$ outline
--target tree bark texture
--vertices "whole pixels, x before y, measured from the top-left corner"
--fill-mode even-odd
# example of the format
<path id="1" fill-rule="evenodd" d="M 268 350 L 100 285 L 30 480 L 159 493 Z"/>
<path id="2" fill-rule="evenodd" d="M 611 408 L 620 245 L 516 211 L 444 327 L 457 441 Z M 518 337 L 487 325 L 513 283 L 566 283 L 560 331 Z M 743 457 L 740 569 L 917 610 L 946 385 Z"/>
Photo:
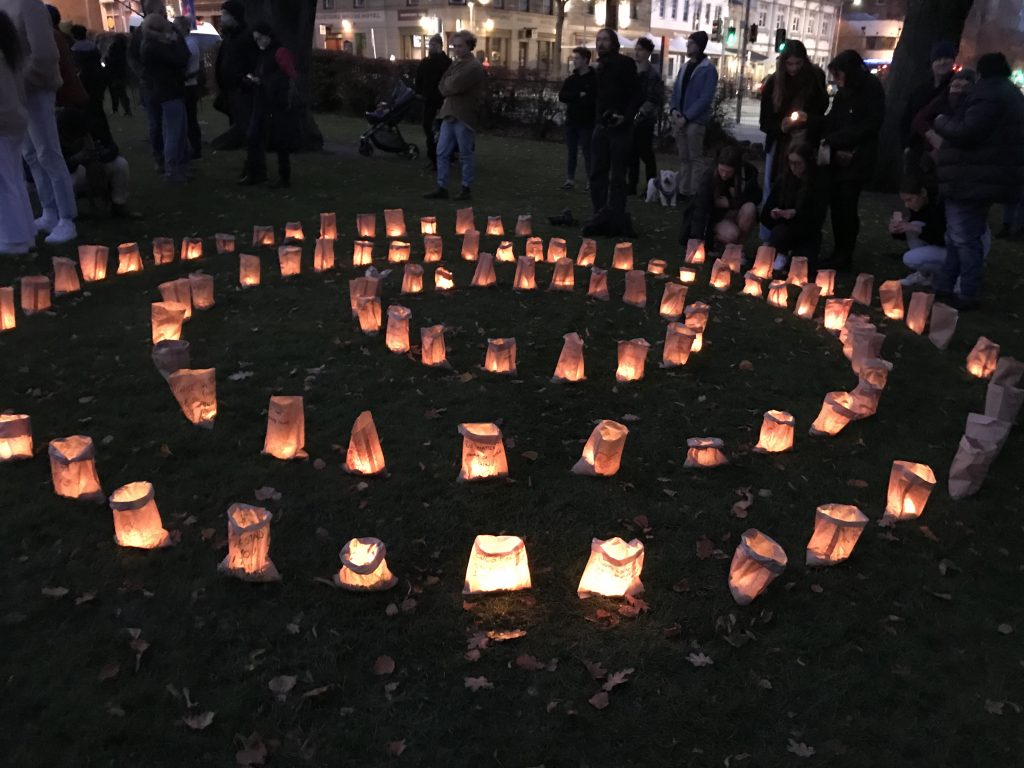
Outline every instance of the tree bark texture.
<path id="1" fill-rule="evenodd" d="M 552 61 L 550 65 L 554 74 L 560 77 L 564 75 L 565 69 L 565 62 L 562 51 L 562 47 L 566 14 L 566 6 L 569 0 L 555 0 L 556 23 L 555 26 L 555 40 L 554 45 L 555 53 Z"/>
<path id="2" fill-rule="evenodd" d="M 900 122 L 909 99 L 916 89 L 930 82 L 932 77 L 929 58 L 932 46 L 939 41 L 947 41 L 958 47 L 973 0 L 910 0 L 901 36 L 894 52 L 892 64 L 886 82 L 886 115 L 881 134 L 876 171 L 876 184 L 880 190 L 892 190 L 898 185 L 903 167 Z"/>
<path id="3" fill-rule="evenodd" d="M 308 106 L 310 99 L 312 48 L 316 11 L 319 0 L 245 0 L 246 18 L 249 24 L 265 20 L 273 27 L 281 43 L 293 53 L 299 75 L 299 88 L 305 99 L 307 106 L 305 110 L 303 138 L 303 148 L 307 150 L 319 150 L 323 148 L 324 139 Z"/>

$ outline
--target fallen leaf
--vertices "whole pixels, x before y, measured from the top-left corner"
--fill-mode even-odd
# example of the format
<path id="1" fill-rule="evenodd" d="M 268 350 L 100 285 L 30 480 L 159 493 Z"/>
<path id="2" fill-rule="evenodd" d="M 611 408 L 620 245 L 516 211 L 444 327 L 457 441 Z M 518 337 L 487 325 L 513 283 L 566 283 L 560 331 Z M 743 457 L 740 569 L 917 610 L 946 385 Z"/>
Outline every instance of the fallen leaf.
<path id="1" fill-rule="evenodd" d="M 588 703 L 596 709 L 601 710 L 605 708 L 609 705 L 609 694 L 605 691 L 600 691 L 588 699 Z"/>
<path id="2" fill-rule="evenodd" d="M 997 630 L 1000 633 L 1006 635 L 1012 634 L 1014 630 L 1012 626 L 1006 623 L 1001 623 L 1003 624 L 998 625 Z"/>
<path id="3" fill-rule="evenodd" d="M 994 701 L 986 699 L 984 706 L 985 710 L 990 714 L 997 715 L 1002 715 L 1005 702 L 998 701 Z"/>
<path id="4" fill-rule="evenodd" d="M 521 457 L 525 459 L 532 462 L 536 461 L 539 457 L 538 452 L 530 450 L 522 452 Z"/>
<path id="5" fill-rule="evenodd" d="M 388 675 L 394 672 L 395 668 L 395 662 L 390 656 L 382 655 L 377 658 L 373 666 L 373 672 L 377 675 Z"/>
<path id="6" fill-rule="evenodd" d="M 215 712 L 207 711 L 201 713 L 184 717 L 183 722 L 190 728 L 194 730 L 203 730 L 209 726 L 214 720 Z"/>
<path id="7" fill-rule="evenodd" d="M 516 657 L 515 664 L 519 668 L 531 671 L 538 671 L 546 668 L 546 664 L 540 661 L 530 654 L 521 654 Z"/>
<path id="8" fill-rule="evenodd" d="M 244 767 L 264 764 L 267 753 L 267 749 L 258 733 L 254 733 L 247 737 L 242 737 L 243 749 L 236 752 L 236 765 Z"/>
<path id="9" fill-rule="evenodd" d="M 526 630 L 518 629 L 514 630 L 499 631 L 493 630 L 487 632 L 487 638 L 495 642 L 503 642 L 521 638 L 527 634 Z"/>
<path id="10" fill-rule="evenodd" d="M 628 413 L 622 416 L 621 421 L 628 423 L 636 422 L 640 420 L 640 417 L 634 414 Z"/>
<path id="11" fill-rule="evenodd" d="M 816 594 L 820 594 L 824 592 L 824 590 L 822 586 L 818 584 L 810 584 L 810 590 Z"/>
<path id="12" fill-rule="evenodd" d="M 609 674 L 605 682 L 602 687 L 604 691 L 610 691 L 614 688 L 629 681 L 629 676 L 636 670 L 633 668 L 627 668 L 622 670 Z"/>
<path id="13" fill-rule="evenodd" d="M 696 549 L 697 557 L 702 560 L 710 558 L 713 554 L 714 550 L 714 545 L 706 535 L 702 535 L 696 542 Z"/>
<path id="14" fill-rule="evenodd" d="M 332 686 L 327 685 L 325 686 L 321 686 L 310 690 L 302 694 L 302 698 L 311 698 L 319 696 L 329 691 Z"/>
<path id="15" fill-rule="evenodd" d="M 283 675 L 272 678 L 269 682 L 268 688 L 282 700 L 285 698 L 286 694 L 294 688 L 297 678 L 294 676 Z"/>
<path id="16" fill-rule="evenodd" d="M 69 589 L 67 587 L 46 587 L 42 588 L 41 593 L 45 596 L 56 599 L 62 598 L 69 593 Z"/>
<path id="17" fill-rule="evenodd" d="M 594 680 L 600 680 L 606 677 L 608 673 L 601 663 L 584 660 L 583 663 Z"/>
<path id="18" fill-rule="evenodd" d="M 481 651 L 478 649 L 471 649 L 464 654 L 464 658 L 468 661 L 473 662 L 478 661 L 481 657 Z"/>
<path id="19" fill-rule="evenodd" d="M 938 537 L 933 533 L 929 527 L 925 525 L 921 525 L 919 528 L 919 532 L 926 538 L 936 543 L 940 541 Z"/>
<path id="20" fill-rule="evenodd" d="M 493 689 L 493 684 L 485 677 L 482 676 L 478 677 L 464 677 L 464 686 L 474 692 L 484 689 Z"/>
<path id="21" fill-rule="evenodd" d="M 385 610 L 386 615 L 390 617 L 396 616 L 399 612 L 399 607 L 394 603 L 389 603 Z"/>
<path id="22" fill-rule="evenodd" d="M 96 593 L 94 592 L 86 592 L 81 595 L 75 599 L 75 605 L 78 606 L 92 601 L 95 599 Z"/>
<path id="23" fill-rule="evenodd" d="M 104 681 L 116 677 L 119 673 L 120 669 L 119 664 L 115 661 L 111 661 L 106 664 L 99 672 L 97 676 L 98 681 Z"/>
<path id="24" fill-rule="evenodd" d="M 788 741 L 787 751 L 801 757 L 809 757 L 815 755 L 815 749 L 801 742 L 797 742 L 791 738 Z"/>
<path id="25" fill-rule="evenodd" d="M 691 652 L 687 657 L 687 660 L 694 666 L 699 668 L 713 665 L 714 663 L 712 659 L 703 653 L 695 653 Z"/>
<path id="26" fill-rule="evenodd" d="M 257 501 L 274 500 L 281 500 L 281 494 L 273 488 L 268 486 L 264 486 L 254 491 L 254 495 Z"/>
<path id="27" fill-rule="evenodd" d="M 753 371 L 754 367 L 752 362 L 748 360 L 742 360 L 738 365 L 738 370 L 746 372 Z"/>
<path id="28" fill-rule="evenodd" d="M 847 480 L 848 487 L 861 488 L 867 488 L 869 484 L 865 480 L 859 479 L 851 479 Z"/>
<path id="29" fill-rule="evenodd" d="M 392 741 L 388 743 L 387 751 L 390 756 L 397 757 L 401 756 L 406 748 L 406 741 L 404 740 Z"/>

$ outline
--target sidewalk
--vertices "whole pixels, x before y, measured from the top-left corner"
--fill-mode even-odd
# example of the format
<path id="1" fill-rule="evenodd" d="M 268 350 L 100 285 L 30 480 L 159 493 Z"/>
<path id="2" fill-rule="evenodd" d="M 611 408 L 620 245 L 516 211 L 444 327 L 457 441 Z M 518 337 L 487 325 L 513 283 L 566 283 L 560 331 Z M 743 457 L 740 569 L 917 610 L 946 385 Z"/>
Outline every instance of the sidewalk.
<path id="1" fill-rule="evenodd" d="M 764 135 L 759 128 L 759 122 L 760 100 L 750 97 L 745 97 L 743 101 L 741 121 L 738 125 L 735 118 L 736 112 L 736 99 L 731 100 L 726 106 L 726 127 L 739 141 L 748 141 L 752 143 L 764 143 Z"/>

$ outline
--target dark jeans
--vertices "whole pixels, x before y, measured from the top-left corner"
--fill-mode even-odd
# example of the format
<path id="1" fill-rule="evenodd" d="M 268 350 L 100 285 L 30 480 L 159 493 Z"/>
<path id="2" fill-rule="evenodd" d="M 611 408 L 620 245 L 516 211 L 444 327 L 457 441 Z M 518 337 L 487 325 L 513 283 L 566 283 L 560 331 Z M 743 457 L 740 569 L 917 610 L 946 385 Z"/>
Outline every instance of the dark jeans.
<path id="1" fill-rule="evenodd" d="M 860 227 L 859 210 L 859 199 L 863 183 L 858 179 L 845 179 L 833 177 L 829 186 L 829 204 L 834 241 L 832 264 L 836 269 L 845 270 L 851 267 Z"/>
<path id="2" fill-rule="evenodd" d="M 960 281 L 959 295 L 965 300 L 980 300 L 983 286 L 985 249 L 983 239 L 987 229 L 987 221 L 990 207 L 990 203 L 965 202 L 946 200 L 945 205 L 947 223 L 946 238 L 947 253 L 943 266 L 938 275 L 935 287 L 938 292 L 953 293 L 957 277 Z"/>
<path id="3" fill-rule="evenodd" d="M 235 150 L 247 146 L 247 134 L 251 119 L 253 100 L 251 93 L 238 88 L 229 91 L 214 105 L 228 116 L 229 127 L 226 131 L 212 139 L 211 146 L 218 150 Z"/>
<path id="4" fill-rule="evenodd" d="M 185 99 L 188 141 L 190 146 L 190 155 L 192 159 L 200 159 L 202 152 L 202 137 L 197 115 L 197 109 L 200 96 L 200 90 L 199 85 L 185 87 Z"/>
<path id="5" fill-rule="evenodd" d="M 424 132 L 426 149 L 428 159 L 436 168 L 437 150 L 435 135 L 435 122 L 437 113 L 439 108 L 424 107 L 422 126 Z"/>
<path id="6" fill-rule="evenodd" d="M 592 147 L 593 125 L 587 125 L 565 124 L 565 140 L 567 148 L 567 180 L 574 180 L 577 168 L 578 152 L 582 150 L 587 177 L 589 178 L 592 170 Z"/>
<path id="7" fill-rule="evenodd" d="M 163 119 L 161 103 L 155 99 L 150 97 L 148 93 L 143 90 L 143 102 L 146 111 L 149 141 L 152 155 L 157 166 L 161 171 L 164 167 L 163 136 Z"/>
<path id="8" fill-rule="evenodd" d="M 246 172 L 250 177 L 265 178 L 267 173 L 266 162 L 267 133 L 270 119 L 268 115 L 254 112 L 252 117 L 247 136 L 247 149 Z M 291 171 L 290 152 L 278 150 L 277 155 L 278 171 L 280 180 L 290 183 Z"/>
<path id="9" fill-rule="evenodd" d="M 120 105 L 123 105 L 125 115 L 131 116 L 132 112 L 128 93 L 126 80 L 111 80 L 108 85 L 111 101 L 111 109 L 112 113 L 117 113 Z"/>
<path id="10" fill-rule="evenodd" d="M 592 167 L 590 178 L 592 204 L 595 213 L 607 208 L 609 215 L 609 223 L 614 228 L 622 228 L 625 224 L 626 196 L 626 173 L 632 146 L 632 134 L 630 125 L 611 127 L 598 125 L 594 130 L 591 149 Z"/>
<path id="11" fill-rule="evenodd" d="M 646 189 L 646 182 L 658 175 L 653 146 L 653 137 L 654 127 L 652 123 L 646 122 L 641 122 L 634 125 L 633 130 L 633 147 L 628 171 L 627 186 L 631 193 L 636 194 L 639 181 L 639 167 L 642 160 L 645 171 L 645 180 L 644 185 L 640 190 L 640 194 L 644 196 Z"/>
<path id="12" fill-rule="evenodd" d="M 776 249 L 777 253 L 806 257 L 811 271 L 815 270 L 819 254 L 821 237 L 820 228 L 815 231 L 802 231 L 788 221 L 780 220 L 771 227 L 767 242 Z"/>

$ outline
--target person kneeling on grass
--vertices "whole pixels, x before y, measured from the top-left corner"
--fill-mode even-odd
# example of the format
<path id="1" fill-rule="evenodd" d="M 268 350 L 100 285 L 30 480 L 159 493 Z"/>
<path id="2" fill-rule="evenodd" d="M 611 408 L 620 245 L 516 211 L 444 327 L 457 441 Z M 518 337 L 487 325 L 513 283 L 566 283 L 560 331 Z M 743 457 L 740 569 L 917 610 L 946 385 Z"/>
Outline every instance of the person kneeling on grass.
<path id="1" fill-rule="evenodd" d="M 715 165 L 708 169 L 698 183 L 697 192 L 688 236 L 723 245 L 743 243 L 758 220 L 758 203 L 762 195 L 758 180 L 757 170 L 749 163 L 744 162 L 742 150 L 739 146 L 727 145 L 720 150 Z"/>
<path id="2" fill-rule="evenodd" d="M 88 109 L 65 108 L 58 111 L 58 127 L 62 153 L 72 180 L 76 197 L 86 197 L 94 204 L 98 201 L 109 202 L 110 216 L 117 218 L 138 218 L 139 214 L 129 211 L 127 207 L 129 192 L 129 163 L 120 153 L 109 132 L 97 128 L 90 117 L 96 113 Z"/>
<path id="3" fill-rule="evenodd" d="M 823 195 L 817 181 L 816 150 L 808 144 L 790 145 L 786 158 L 786 170 L 773 186 L 761 212 L 761 223 L 771 232 L 767 243 L 776 249 L 777 255 L 772 268 L 776 271 L 784 270 L 788 262 L 788 255 L 799 255 L 807 258 L 813 268 L 817 260 L 821 243 L 821 232 L 824 214 Z"/>

